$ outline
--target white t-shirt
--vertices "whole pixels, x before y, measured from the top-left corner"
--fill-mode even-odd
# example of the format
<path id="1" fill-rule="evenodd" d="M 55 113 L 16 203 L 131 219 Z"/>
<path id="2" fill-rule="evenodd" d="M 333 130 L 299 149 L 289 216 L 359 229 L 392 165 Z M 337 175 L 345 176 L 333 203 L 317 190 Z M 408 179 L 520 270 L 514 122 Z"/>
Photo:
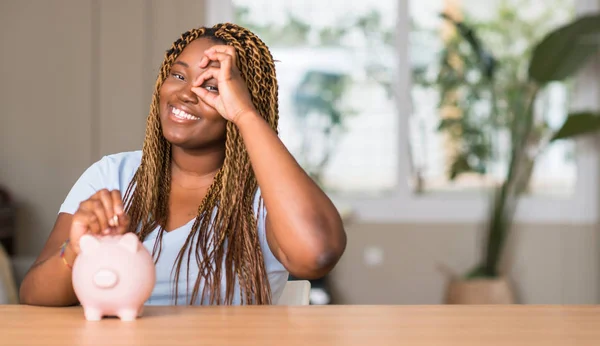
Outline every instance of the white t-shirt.
<path id="1" fill-rule="evenodd" d="M 142 151 L 131 151 L 105 156 L 86 170 L 74 185 L 61 206 L 59 212 L 72 214 L 76 212 L 81 202 L 87 199 L 100 189 L 119 190 L 123 196 L 141 161 Z M 193 219 L 186 224 L 174 230 L 164 233 L 162 237 L 162 249 L 156 267 L 156 284 L 151 296 L 145 305 L 171 305 L 175 303 L 173 298 L 175 271 L 175 260 L 187 237 L 195 220 Z M 258 219 L 258 233 L 272 294 L 272 304 L 277 302 L 288 279 L 288 273 L 284 266 L 274 257 L 267 243 L 265 231 L 265 223 L 266 211 L 263 206 L 262 212 Z M 190 259 L 189 284 L 186 279 L 187 275 L 187 253 L 182 263 L 179 279 L 177 305 L 183 305 L 188 304 L 199 271 L 194 254 Z M 154 229 L 143 242 L 144 246 L 151 254 L 157 238 L 158 229 Z M 233 305 L 239 305 L 239 286 L 236 279 Z M 258 217 L 259 189 L 254 201 L 254 211 Z M 221 283 L 223 297 L 225 292 L 225 275 L 223 269 L 222 283 Z M 198 292 L 202 292 L 202 282 Z"/>

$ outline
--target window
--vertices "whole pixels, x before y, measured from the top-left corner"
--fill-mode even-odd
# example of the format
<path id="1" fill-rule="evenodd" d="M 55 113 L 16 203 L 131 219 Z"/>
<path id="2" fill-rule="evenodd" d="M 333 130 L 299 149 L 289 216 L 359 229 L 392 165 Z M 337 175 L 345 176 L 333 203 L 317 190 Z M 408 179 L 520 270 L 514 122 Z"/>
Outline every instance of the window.
<path id="1" fill-rule="evenodd" d="M 280 134 L 283 141 L 302 166 L 329 191 L 345 193 L 351 192 L 374 193 L 392 190 L 397 185 L 398 135 L 397 111 L 391 85 L 395 74 L 397 57 L 394 46 L 397 0 L 385 0 L 373 2 L 338 0 L 291 0 L 283 1 L 255 0 L 234 0 L 235 22 L 250 29 L 259 35 L 270 48 L 275 60 L 279 85 Z"/>
<path id="2" fill-rule="evenodd" d="M 507 125 L 499 124 L 510 118 L 510 105 L 520 97 L 518 88 L 524 85 L 531 49 L 546 33 L 572 19 L 575 13 L 575 0 L 453 0 L 411 0 L 410 5 L 411 28 L 409 49 L 412 73 L 411 93 L 413 110 L 410 120 L 410 139 L 413 174 L 420 183 L 418 188 L 423 192 L 478 189 L 501 184 L 508 166 L 510 138 Z M 548 195 L 569 196 L 574 193 L 576 173 L 573 142 L 554 142 L 537 161 L 530 185 L 530 193 Z M 474 28 L 484 47 L 498 62 L 495 71 L 495 95 L 489 93 L 471 46 L 460 35 L 450 21 L 440 17 L 441 12 Z M 550 127 L 556 129 L 561 126 L 569 110 L 568 85 L 556 83 L 544 91 L 537 103 L 538 116 L 543 117 Z M 499 121 L 489 130 L 493 116 L 491 98 L 496 96 Z M 457 174 L 455 179 L 449 179 L 451 173 Z M 442 91 L 446 96 L 440 99 Z"/>
<path id="3" fill-rule="evenodd" d="M 429 90 L 416 80 L 415 69 L 423 66 L 435 72 L 436 55 L 442 47 L 444 36 L 439 32 L 444 22 L 437 16 L 441 10 L 448 9 L 461 18 L 469 18 L 482 24 L 493 22 L 493 7 L 518 0 L 496 0 L 483 2 L 474 0 L 384 0 L 376 2 L 338 1 L 323 2 L 294 0 L 275 2 L 263 0 L 206 0 L 208 4 L 208 22 L 233 21 L 248 27 L 259 34 L 270 47 L 275 58 L 280 88 L 280 137 L 300 162 L 328 188 L 334 201 L 353 208 L 361 220 L 370 222 L 481 222 L 485 217 L 489 198 L 484 189 L 490 182 L 497 183 L 504 164 L 501 159 L 491 164 L 486 176 L 467 175 L 453 182 L 447 180 L 446 169 L 452 156 L 442 154 L 446 144 L 436 127 L 440 119 L 434 90 Z M 534 193 L 521 199 L 516 217 L 517 222 L 594 223 L 598 217 L 598 177 L 600 164 L 597 152 L 590 140 L 579 140 L 554 145 L 538 164 L 532 183 Z M 565 106 L 597 108 L 600 104 L 596 65 L 579 75 L 574 85 L 553 85 L 545 94 L 555 111 L 548 114 L 549 123 L 554 127 L 562 121 Z M 536 11 L 518 11 L 536 16 L 545 10 L 553 18 L 546 23 L 548 29 L 565 22 L 576 13 L 599 10 L 598 0 L 521 0 L 535 4 Z M 322 149 L 328 146 L 336 149 L 323 165 Z M 345 112 L 342 120 L 332 126 L 337 112 Z M 415 172 L 420 172 L 423 183 L 419 191 Z M 550 192 L 560 198 L 549 198 L 542 193 Z M 328 125 L 334 138 L 325 135 Z"/>

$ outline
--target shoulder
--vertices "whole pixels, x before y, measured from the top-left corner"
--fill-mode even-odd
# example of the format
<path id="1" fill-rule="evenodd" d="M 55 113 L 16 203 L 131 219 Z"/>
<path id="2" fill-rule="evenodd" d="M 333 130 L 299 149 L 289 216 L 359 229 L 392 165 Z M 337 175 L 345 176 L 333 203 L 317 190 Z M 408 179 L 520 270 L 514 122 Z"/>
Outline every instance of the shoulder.
<path id="1" fill-rule="evenodd" d="M 140 164 L 142 155 L 142 151 L 129 151 L 107 155 L 90 165 L 80 176 L 72 187 L 60 208 L 59 212 L 64 212 L 72 214 L 76 211 L 80 203 L 88 198 L 101 189 L 118 190 L 124 192 Z"/>
<path id="2" fill-rule="evenodd" d="M 83 173 L 79 179 L 88 184 L 92 184 L 96 187 L 96 191 L 105 188 L 111 190 L 120 190 L 126 188 L 141 163 L 142 151 L 129 151 L 107 155 L 103 157 L 92 165 Z"/>
<path id="3" fill-rule="evenodd" d="M 117 153 L 109 155 L 104 156 L 101 160 L 97 161 L 94 165 L 98 165 L 98 169 L 105 171 L 116 171 L 120 172 L 133 170 L 137 170 L 141 162 L 142 154 L 142 150 L 132 151 Z"/>
<path id="4" fill-rule="evenodd" d="M 107 187 L 113 189 L 118 188 L 120 182 L 125 178 L 131 179 L 141 162 L 142 152 L 140 151 L 127 151 L 129 152 L 124 152 L 107 155 L 90 166 L 84 173 L 84 175 L 89 172 L 91 176 L 101 179 Z"/>

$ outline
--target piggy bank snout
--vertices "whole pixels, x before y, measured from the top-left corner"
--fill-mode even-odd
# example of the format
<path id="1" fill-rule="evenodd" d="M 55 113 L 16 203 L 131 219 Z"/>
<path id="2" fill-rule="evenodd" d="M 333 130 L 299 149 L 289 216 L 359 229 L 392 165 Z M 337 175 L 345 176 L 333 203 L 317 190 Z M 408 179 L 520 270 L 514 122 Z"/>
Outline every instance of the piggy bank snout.
<path id="1" fill-rule="evenodd" d="M 101 269 L 94 274 L 93 280 L 95 285 L 100 288 L 112 288 L 117 284 L 118 280 L 118 275 L 113 270 L 105 269 Z"/>

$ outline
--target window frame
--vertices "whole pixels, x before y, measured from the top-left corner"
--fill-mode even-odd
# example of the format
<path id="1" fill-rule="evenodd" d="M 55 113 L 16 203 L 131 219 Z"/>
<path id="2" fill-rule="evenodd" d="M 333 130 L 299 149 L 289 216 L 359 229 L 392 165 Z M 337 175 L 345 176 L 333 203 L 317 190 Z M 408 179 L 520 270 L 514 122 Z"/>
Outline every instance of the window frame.
<path id="1" fill-rule="evenodd" d="M 408 118 L 407 114 L 411 114 L 409 47 L 409 1 L 399 0 L 397 31 L 397 42 L 399 49 L 398 67 L 395 98 L 398 105 L 399 125 L 397 168 L 398 180 L 394 189 L 378 195 L 360 194 L 329 195 L 341 209 L 350 210 L 355 217 L 362 222 L 377 223 L 479 223 L 487 220 L 490 196 L 484 192 L 435 192 L 420 194 L 413 193 L 410 188 L 411 172 L 411 162 L 409 154 L 408 131 Z M 524 196 L 520 199 L 515 216 L 516 223 L 562 224 L 596 224 L 599 220 L 600 211 L 599 186 L 600 162 L 598 136 L 575 139 L 577 174 L 573 196 L 567 198 L 535 195 Z M 586 109 L 600 110 L 600 64 L 600 53 L 575 78 L 575 90 L 571 108 L 578 110 Z M 206 0 L 205 22 L 209 25 L 226 21 L 233 21 L 233 4 L 231 0 Z M 578 15 L 600 10 L 600 0 L 576 0 L 576 11 Z"/>

